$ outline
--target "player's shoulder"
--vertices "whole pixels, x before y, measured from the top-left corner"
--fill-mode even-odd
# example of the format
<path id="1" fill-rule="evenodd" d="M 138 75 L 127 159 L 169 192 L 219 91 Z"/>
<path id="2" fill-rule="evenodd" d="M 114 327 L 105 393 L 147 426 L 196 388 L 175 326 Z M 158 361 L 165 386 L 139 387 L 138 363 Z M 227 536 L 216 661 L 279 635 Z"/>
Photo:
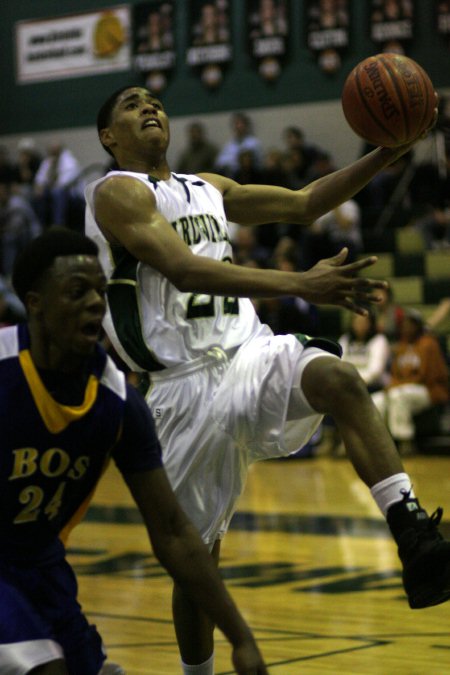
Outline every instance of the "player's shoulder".
<path id="1" fill-rule="evenodd" d="M 146 181 L 147 181 L 147 175 L 133 172 L 115 170 L 110 172 L 96 182 L 96 194 L 107 192 L 111 190 L 124 190 L 129 189 L 129 185 L 139 185 Z"/>
<path id="2" fill-rule="evenodd" d="M 110 209 L 115 213 L 117 208 L 124 206 L 128 209 L 131 207 L 137 208 L 141 204 L 148 206 L 150 201 L 154 205 L 154 195 L 150 184 L 146 175 L 129 172 L 112 172 L 99 181 L 95 187 L 94 192 L 94 201 L 97 209 L 105 208 Z"/>
<path id="3" fill-rule="evenodd" d="M 197 178 L 199 178 L 215 188 L 223 195 L 230 186 L 236 183 L 231 179 L 221 175 L 213 173 L 199 173 Z"/>

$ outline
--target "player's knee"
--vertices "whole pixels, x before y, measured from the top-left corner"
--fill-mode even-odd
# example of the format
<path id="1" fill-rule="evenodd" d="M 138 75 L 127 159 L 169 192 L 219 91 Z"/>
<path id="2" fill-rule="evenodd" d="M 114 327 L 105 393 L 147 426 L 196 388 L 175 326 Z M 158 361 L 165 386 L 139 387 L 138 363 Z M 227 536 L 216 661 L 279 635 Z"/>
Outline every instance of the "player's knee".
<path id="1" fill-rule="evenodd" d="M 337 361 L 333 366 L 331 376 L 330 375 L 329 395 L 333 400 L 342 398 L 355 397 L 359 397 L 362 395 L 367 395 L 367 387 L 356 369 L 352 364 L 342 361 Z"/>
<path id="2" fill-rule="evenodd" d="M 304 390 L 313 408 L 320 412 L 332 413 L 340 405 L 348 405 L 351 400 L 360 398 L 362 396 L 368 396 L 367 387 L 355 368 L 352 364 L 335 359 L 327 361 L 326 368 L 319 368 L 314 372 L 309 373 L 310 376 L 305 383 Z"/>

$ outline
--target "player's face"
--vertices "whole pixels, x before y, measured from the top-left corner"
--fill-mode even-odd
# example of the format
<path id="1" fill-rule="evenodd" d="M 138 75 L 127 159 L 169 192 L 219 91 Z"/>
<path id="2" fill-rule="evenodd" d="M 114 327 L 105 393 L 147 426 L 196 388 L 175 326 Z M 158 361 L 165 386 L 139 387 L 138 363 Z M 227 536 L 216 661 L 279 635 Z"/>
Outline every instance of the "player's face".
<path id="1" fill-rule="evenodd" d="M 166 149 L 169 142 L 169 121 L 161 102 L 145 88 L 134 87 L 124 91 L 118 98 L 113 110 L 111 122 L 107 132 L 110 141 L 112 150 L 116 148 L 132 149 L 134 145 L 138 149 L 155 146 L 160 149 Z"/>
<path id="2" fill-rule="evenodd" d="M 100 335 L 105 308 L 106 278 L 96 256 L 83 255 L 57 257 L 38 294 L 38 306 L 39 318 L 44 337 L 48 339 L 49 348 L 54 359 L 87 356 L 91 354 Z"/>

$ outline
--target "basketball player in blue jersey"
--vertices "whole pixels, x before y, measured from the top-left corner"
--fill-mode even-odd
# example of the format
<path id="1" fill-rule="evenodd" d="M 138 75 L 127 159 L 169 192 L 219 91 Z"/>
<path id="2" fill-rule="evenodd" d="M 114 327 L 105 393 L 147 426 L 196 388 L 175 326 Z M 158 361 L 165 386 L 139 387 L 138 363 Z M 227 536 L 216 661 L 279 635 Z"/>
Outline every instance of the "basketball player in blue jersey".
<path id="1" fill-rule="evenodd" d="M 115 460 L 142 514 L 156 556 L 172 576 L 221 628 L 232 644 L 234 668 L 243 675 L 266 675 L 267 671 L 250 630 L 233 603 L 202 540 L 177 503 L 161 463 L 161 452 L 149 408 L 98 344 L 105 307 L 106 280 L 98 260 L 96 245 L 84 235 L 55 227 L 33 241 L 16 260 L 13 276 L 14 287 L 27 309 L 27 324 L 0 329 L 0 435 L 2 447 L 0 469 L 0 673 L 11 675 L 123 675 L 121 667 L 106 663 L 100 635 L 84 616 L 77 601 L 76 578 L 65 557 L 64 543 L 72 526 L 79 521 L 110 458 Z"/>
<path id="2" fill-rule="evenodd" d="M 438 532 L 441 510 L 430 518 L 418 503 L 392 440 L 373 405 L 365 384 L 351 365 L 341 361 L 338 347 L 325 339 L 289 335 L 276 336 L 259 321 L 248 297 L 299 296 L 312 303 L 334 304 L 358 312 L 377 299 L 377 289 L 386 285 L 357 275 L 376 261 L 372 258 L 345 265 L 346 250 L 302 273 L 255 269 L 233 265 L 227 220 L 247 226 L 279 221 L 307 225 L 357 193 L 378 173 L 410 148 L 378 148 L 355 162 L 297 191 L 265 185 L 240 185 L 228 178 L 213 174 L 179 175 L 170 171 L 166 156 L 169 140 L 169 121 L 161 102 L 145 88 L 131 85 L 113 94 L 101 108 L 97 121 L 101 144 L 114 158 L 118 168 L 87 187 L 86 231 L 98 244 L 108 279 L 108 306 L 104 327 L 118 353 L 133 370 L 141 371 L 148 381 L 146 399 L 152 411 L 163 449 L 164 465 L 176 494 L 216 559 L 251 462 L 290 454 L 308 441 L 325 413 L 332 415 L 346 446 L 348 456 L 388 521 L 403 564 L 403 580 L 410 606 L 416 608 L 442 603 L 450 597 L 450 545 Z M 173 603 L 175 625 L 185 674 L 212 675 L 214 667 L 213 624 L 175 585 Z"/>

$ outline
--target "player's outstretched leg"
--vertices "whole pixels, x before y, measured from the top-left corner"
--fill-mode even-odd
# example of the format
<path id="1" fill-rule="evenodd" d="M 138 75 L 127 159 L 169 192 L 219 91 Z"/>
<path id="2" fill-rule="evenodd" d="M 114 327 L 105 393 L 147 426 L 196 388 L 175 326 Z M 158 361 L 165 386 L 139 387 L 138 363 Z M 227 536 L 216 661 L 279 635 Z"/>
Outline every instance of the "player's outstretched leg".
<path id="1" fill-rule="evenodd" d="M 311 406 L 317 411 L 330 414 L 334 419 L 345 444 L 348 456 L 361 479 L 366 483 L 379 507 L 385 516 L 398 548 L 399 557 L 403 565 L 403 583 L 411 608 L 422 608 L 442 603 L 450 598 L 450 542 L 443 539 L 438 527 L 443 512 L 440 508 L 430 517 L 416 499 L 408 476 L 405 472 L 394 443 L 371 399 L 366 386 L 353 366 L 333 358 L 325 357 L 312 360 L 305 368 L 302 378 L 301 387 Z"/>

